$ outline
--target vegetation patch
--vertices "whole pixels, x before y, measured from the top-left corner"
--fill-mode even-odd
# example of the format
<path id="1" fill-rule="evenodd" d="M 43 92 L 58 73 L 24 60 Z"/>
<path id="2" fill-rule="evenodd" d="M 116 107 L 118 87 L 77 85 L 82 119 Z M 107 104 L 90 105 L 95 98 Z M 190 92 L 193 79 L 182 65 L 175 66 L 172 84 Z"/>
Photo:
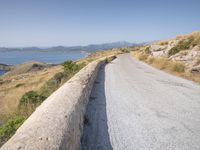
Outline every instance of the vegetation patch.
<path id="1" fill-rule="evenodd" d="M 25 120 L 25 118 L 21 116 L 17 116 L 17 117 L 12 118 L 7 121 L 4 125 L 0 126 L 0 146 L 4 144 L 16 131 L 23 123 Z"/>
<path id="2" fill-rule="evenodd" d="M 200 76 L 197 74 L 191 73 L 186 71 L 185 69 L 185 65 L 183 63 L 175 61 L 172 61 L 165 58 L 162 58 L 149 56 L 148 58 L 143 60 L 145 62 L 151 65 L 156 68 L 160 69 L 173 74 L 184 78 L 190 80 L 194 81 L 198 83 L 200 83 Z M 139 58 L 137 57 L 141 55 L 141 52 L 132 52 L 133 56 L 137 58 L 138 60 Z"/>
<path id="3" fill-rule="evenodd" d="M 58 89 L 61 84 L 66 81 L 66 80 L 68 76 L 62 72 L 58 72 L 60 73 L 57 73 L 43 85 L 39 91 L 40 95 L 45 96 L 43 97 L 47 97 L 51 95 L 51 93 L 52 93 L 57 89 Z"/>
<path id="4" fill-rule="evenodd" d="M 168 45 L 168 41 L 162 41 L 157 44 L 164 46 L 162 45 Z"/>
<path id="5" fill-rule="evenodd" d="M 120 48 L 121 52 L 124 53 L 129 53 L 130 52 L 129 48 Z"/>
<path id="6" fill-rule="evenodd" d="M 69 60 L 67 61 L 66 61 L 62 64 L 64 68 L 65 74 L 66 72 L 69 76 L 69 74 L 73 74 L 77 72 L 84 66 L 86 65 L 84 63 L 80 64 L 78 64 L 70 60 Z"/>
<path id="7" fill-rule="evenodd" d="M 149 46 L 145 48 L 144 51 L 146 54 L 150 54 L 151 52 L 150 51 L 150 47 Z"/>
<path id="8" fill-rule="evenodd" d="M 105 61 L 105 63 L 110 63 L 117 57 L 115 56 L 111 57 L 107 57 Z"/>
<path id="9" fill-rule="evenodd" d="M 141 52 L 139 53 L 135 53 L 135 55 L 138 59 L 142 61 L 146 61 L 148 57 L 148 54 L 146 54 Z"/>
<path id="10" fill-rule="evenodd" d="M 169 66 L 169 61 L 167 59 L 163 58 L 161 58 L 149 57 L 147 61 L 147 63 L 151 64 L 156 67 L 162 70 L 165 69 L 167 69 Z"/>
<path id="11" fill-rule="evenodd" d="M 19 106 L 20 106 L 24 105 L 25 106 L 29 104 L 36 104 L 41 103 L 45 98 L 46 100 L 46 97 L 39 94 L 35 91 L 30 91 L 26 93 L 25 93 L 20 100 Z"/>
<path id="12" fill-rule="evenodd" d="M 192 33 L 189 37 L 190 38 L 194 39 L 193 40 L 191 44 L 193 46 L 200 45 L 200 32 L 196 32 Z"/>
<path id="13" fill-rule="evenodd" d="M 185 67 L 182 63 L 176 62 L 171 62 L 170 64 L 169 62 L 169 67 L 171 70 L 172 71 L 180 73 L 183 73 L 185 71 Z"/>
<path id="14" fill-rule="evenodd" d="M 169 50 L 168 55 L 169 53 L 169 57 L 170 56 L 174 55 L 182 50 L 184 50 L 189 49 L 192 44 L 194 40 L 194 38 L 190 37 L 190 38 L 183 40 L 179 41 L 177 45 Z"/>
<path id="15" fill-rule="evenodd" d="M 20 83 L 15 86 L 16 88 L 20 87 L 24 85 L 24 83 Z"/>

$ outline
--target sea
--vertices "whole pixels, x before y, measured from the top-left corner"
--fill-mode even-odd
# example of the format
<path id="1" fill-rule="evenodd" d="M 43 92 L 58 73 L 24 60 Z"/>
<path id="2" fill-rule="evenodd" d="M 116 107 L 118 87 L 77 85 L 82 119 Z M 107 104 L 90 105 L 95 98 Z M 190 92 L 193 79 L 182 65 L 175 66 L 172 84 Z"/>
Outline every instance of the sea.
<path id="1" fill-rule="evenodd" d="M 67 60 L 77 60 L 83 58 L 87 56 L 87 53 L 86 53 L 79 51 L 0 51 L 0 64 L 14 65 L 23 63 L 29 61 L 37 61 L 44 62 L 50 64 L 58 64 L 63 62 Z M 6 71 L 0 70 L 0 75 L 4 74 L 5 72 Z"/>
<path id="2" fill-rule="evenodd" d="M 7 72 L 3 70 L 0 70 L 0 75 L 2 75 Z"/>

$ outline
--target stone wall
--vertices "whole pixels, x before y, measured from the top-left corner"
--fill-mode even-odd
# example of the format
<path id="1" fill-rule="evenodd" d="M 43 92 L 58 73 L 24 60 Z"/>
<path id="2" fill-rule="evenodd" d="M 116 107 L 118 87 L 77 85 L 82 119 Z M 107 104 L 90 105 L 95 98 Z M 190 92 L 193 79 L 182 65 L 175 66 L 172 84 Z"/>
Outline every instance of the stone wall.
<path id="1" fill-rule="evenodd" d="M 54 150 L 58 149 L 65 150 L 63 149 L 72 150 L 76 150 L 80 149 L 80 139 L 83 126 L 84 116 L 85 111 L 90 95 L 91 90 L 95 79 L 99 69 L 102 64 L 105 63 L 105 59 L 95 61 L 89 64 L 85 67 L 61 87 L 56 91 L 42 103 L 36 110 L 24 123 L 17 131 L 13 137 L 6 143 L 2 146 L 1 150 L 14 150 L 18 149 L 22 150 L 26 149 L 31 150 Z"/>

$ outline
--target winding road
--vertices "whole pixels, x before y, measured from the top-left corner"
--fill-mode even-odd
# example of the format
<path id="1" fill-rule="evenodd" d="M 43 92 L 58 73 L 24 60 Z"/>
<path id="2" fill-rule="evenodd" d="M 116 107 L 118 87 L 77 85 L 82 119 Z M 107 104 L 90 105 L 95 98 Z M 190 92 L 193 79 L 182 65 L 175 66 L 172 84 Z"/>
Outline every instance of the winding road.
<path id="1" fill-rule="evenodd" d="M 176 77 L 154 68 L 136 60 L 128 54 L 124 54 L 119 56 L 114 61 L 102 67 L 99 72 L 93 88 L 85 117 L 85 123 L 81 141 L 83 150 L 136 150 L 200 150 L 200 86 L 190 81 Z"/>

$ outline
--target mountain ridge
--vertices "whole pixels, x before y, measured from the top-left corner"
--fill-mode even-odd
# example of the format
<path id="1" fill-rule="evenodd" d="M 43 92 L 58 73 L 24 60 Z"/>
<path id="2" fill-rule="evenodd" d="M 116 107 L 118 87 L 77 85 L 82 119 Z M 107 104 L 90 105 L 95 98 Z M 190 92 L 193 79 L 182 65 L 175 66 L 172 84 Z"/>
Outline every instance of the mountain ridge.
<path id="1" fill-rule="evenodd" d="M 131 46 L 139 45 L 141 44 L 132 43 L 124 41 L 120 41 L 118 42 L 107 43 L 97 44 L 91 44 L 84 46 L 79 45 L 75 46 L 61 46 L 63 45 L 49 47 L 45 48 L 41 48 L 36 46 L 28 47 L 17 48 L 13 47 L 14 48 L 4 47 L 0 47 L 0 51 L 37 51 L 56 51 L 54 50 L 61 51 L 91 51 L 102 50 L 114 48 L 119 48 Z"/>

